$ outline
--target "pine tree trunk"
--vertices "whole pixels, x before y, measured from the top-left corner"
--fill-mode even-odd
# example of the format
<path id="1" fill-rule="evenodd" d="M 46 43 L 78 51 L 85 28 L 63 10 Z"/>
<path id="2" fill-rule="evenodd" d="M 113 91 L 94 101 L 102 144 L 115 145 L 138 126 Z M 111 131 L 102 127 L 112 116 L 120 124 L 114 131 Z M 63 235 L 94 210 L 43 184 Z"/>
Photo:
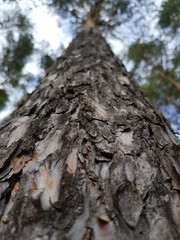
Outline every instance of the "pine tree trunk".
<path id="1" fill-rule="evenodd" d="M 17 109 L 1 128 L 0 151 L 0 240 L 7 240 L 15 239 L 48 240 L 65 239 L 80 240 L 92 239 L 101 240 L 132 239 L 153 240 L 180 239 L 180 172 L 179 143 L 165 119 L 157 113 L 145 98 L 137 86 L 128 78 L 128 74 L 124 66 L 113 54 L 106 42 L 96 30 L 81 32 L 70 45 L 63 56 L 56 63 L 39 86 L 24 104 Z"/>

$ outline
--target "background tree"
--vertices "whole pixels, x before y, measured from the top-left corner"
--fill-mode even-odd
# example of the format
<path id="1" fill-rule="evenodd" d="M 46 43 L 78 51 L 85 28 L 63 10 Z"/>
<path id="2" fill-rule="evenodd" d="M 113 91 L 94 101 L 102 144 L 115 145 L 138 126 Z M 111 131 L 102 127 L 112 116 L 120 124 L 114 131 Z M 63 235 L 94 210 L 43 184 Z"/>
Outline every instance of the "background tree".
<path id="1" fill-rule="evenodd" d="M 175 129 L 179 130 L 180 123 L 179 120 L 179 113 L 180 81 L 179 75 L 180 71 L 180 62 L 179 37 L 180 8 L 180 2 L 177 0 L 173 1 L 163 1 L 161 9 L 159 13 L 158 26 L 158 31 L 154 32 L 148 39 L 143 38 L 139 39 L 134 43 L 130 47 L 128 53 L 128 58 L 134 61 L 134 69 L 132 70 L 136 72 L 136 77 L 140 74 L 141 85 L 142 89 L 146 95 L 150 98 L 155 106 L 163 110 L 168 118 L 168 112 L 171 117 L 171 121 L 178 127 Z M 171 112 L 175 107 L 176 109 L 175 111 L 177 115 L 176 119 L 173 120 Z"/>

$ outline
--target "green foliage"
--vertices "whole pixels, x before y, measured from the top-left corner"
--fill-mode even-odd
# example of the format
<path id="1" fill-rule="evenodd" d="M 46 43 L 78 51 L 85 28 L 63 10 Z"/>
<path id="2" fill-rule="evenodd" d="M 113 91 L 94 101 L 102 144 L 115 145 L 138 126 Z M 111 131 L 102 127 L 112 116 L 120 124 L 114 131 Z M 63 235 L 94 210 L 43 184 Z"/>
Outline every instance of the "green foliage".
<path id="1" fill-rule="evenodd" d="M 0 69 L 4 74 L 4 75 L 8 76 L 9 80 L 9 81 L 13 86 L 17 86 L 21 76 L 22 70 L 26 62 L 28 57 L 32 54 L 33 50 L 33 48 L 32 35 L 27 33 L 28 34 L 20 35 L 18 41 L 16 41 L 14 35 L 12 31 L 9 31 L 7 35 L 8 48 L 4 48 L 3 58 L 1 64 Z"/>
<path id="2" fill-rule="evenodd" d="M 0 110 L 3 108 L 8 99 L 8 95 L 4 89 L 0 89 Z"/>
<path id="3" fill-rule="evenodd" d="M 9 83 L 14 87 L 18 87 L 23 75 L 22 72 L 25 65 L 28 60 L 28 58 L 32 55 L 34 48 L 33 42 L 33 38 L 31 33 L 32 27 L 29 20 L 25 14 L 21 10 L 18 5 L 18 1 L 8 1 L 5 1 L 7 4 L 5 9 L 2 8 L 0 22 L 1 28 L 0 33 L 6 40 L 6 44 L 2 44 L 0 51 L 1 51 L 0 60 L 0 72 L 2 77 L 4 81 L 0 85 L 6 87 Z M 9 8 L 9 11 L 5 10 Z"/>
<path id="4" fill-rule="evenodd" d="M 176 52 L 172 60 L 173 63 L 175 67 L 180 67 L 180 50 Z"/>
<path id="5" fill-rule="evenodd" d="M 161 104 L 166 104 L 170 99 L 173 101 L 179 97 L 179 90 L 177 86 L 179 81 L 177 74 L 177 68 L 180 62 L 180 54 L 178 51 L 172 59 L 168 59 L 168 63 L 167 68 L 163 67 L 163 61 L 165 53 L 165 47 L 163 42 L 155 40 L 157 41 L 151 41 L 147 43 L 141 43 L 138 41 L 131 45 L 128 52 L 128 59 L 133 61 L 134 65 L 134 70 L 135 74 L 142 71 L 146 79 L 142 81 L 142 88 L 146 96 L 148 96 L 154 102 L 158 103 L 160 99 Z M 142 62 L 143 64 L 143 70 L 142 67 Z"/>
<path id="6" fill-rule="evenodd" d="M 159 108 L 164 104 L 175 103 L 176 99 L 178 99 L 179 95 L 179 93 L 178 89 L 174 88 L 174 86 L 169 82 L 168 82 L 166 78 L 161 76 L 158 71 L 154 70 L 152 70 L 148 77 L 147 75 L 147 77 L 146 82 L 141 85 L 141 87 L 145 95 Z M 173 71 L 167 73 L 169 76 L 174 77 Z"/>
<path id="7" fill-rule="evenodd" d="M 135 77 L 139 82 L 144 93 L 153 103 L 158 109 L 166 109 L 165 105 L 166 106 L 174 106 L 178 114 L 180 108 L 178 104 L 180 97 L 179 91 L 180 87 L 180 55 L 178 37 L 178 33 L 180 25 L 180 0 L 167 0 L 162 3 L 161 9 L 159 13 L 159 17 L 158 26 L 156 26 L 155 34 L 148 35 L 148 32 L 138 40 L 133 43 L 129 48 L 127 55 L 129 60 L 133 61 L 133 64 Z M 171 121 L 172 116 L 173 117 L 173 121 L 177 123 L 177 119 L 176 117 L 165 114 Z"/>
<path id="8" fill-rule="evenodd" d="M 162 5 L 162 10 L 161 8 L 159 19 L 159 23 L 162 28 L 166 28 L 170 27 L 173 32 L 176 33 L 180 27 L 180 1 L 178 0 L 166 0 Z"/>
<path id="9" fill-rule="evenodd" d="M 28 32 L 32 27 L 29 20 L 26 15 L 23 14 L 19 8 L 17 4 L 15 6 L 17 7 L 12 7 L 11 9 L 11 3 L 9 3 L 9 11 L 4 11 L 6 10 L 0 12 L 1 14 L 0 22 L 1 28 L 0 30 L 7 30 L 7 31 L 11 29 L 12 30 L 16 31 L 20 33 Z M 13 2 L 14 3 L 15 5 L 15 2 Z M 0 0 L 1 1 L 3 0 Z"/>
<path id="10" fill-rule="evenodd" d="M 110 6 L 110 8 L 112 16 L 118 13 L 119 13 L 123 14 L 127 12 L 129 4 L 130 4 L 130 1 L 128 0 L 117 0 L 113 1 L 113 5 L 111 0 L 107 0 L 106 3 L 107 4 L 111 5 Z"/>
<path id="11" fill-rule="evenodd" d="M 155 75 L 151 75 L 150 77 L 149 75 L 148 81 L 144 84 L 141 86 L 141 88 L 147 97 L 148 97 L 153 100 L 153 101 L 158 99 L 159 97 L 159 92 L 156 91 L 156 89 L 159 89 L 157 78 L 157 76 Z"/>
<path id="12" fill-rule="evenodd" d="M 147 42 L 148 43 L 140 43 L 140 40 L 138 40 L 138 41 L 134 43 L 129 47 L 128 53 L 127 57 L 128 55 L 129 60 L 133 60 L 135 65 L 135 68 L 137 68 L 139 64 L 143 61 L 144 61 L 149 64 L 150 64 L 157 59 L 160 54 L 164 49 L 164 45 L 163 42 L 159 41 L 159 40 Z"/>
<path id="13" fill-rule="evenodd" d="M 54 5 L 62 8 L 62 7 L 67 5 L 73 2 L 72 0 L 53 0 L 53 3 Z M 78 2 L 79 2 L 79 1 L 78 0 Z"/>
<path id="14" fill-rule="evenodd" d="M 54 61 L 54 59 L 50 56 L 46 54 L 42 56 L 41 59 L 41 66 L 42 68 L 47 70 L 49 68 L 53 65 Z"/>
<path id="15" fill-rule="evenodd" d="M 17 17 L 17 21 L 16 25 L 19 30 L 23 32 L 23 31 L 27 32 L 27 30 L 31 28 L 31 24 L 30 23 L 26 16 L 20 13 Z"/>

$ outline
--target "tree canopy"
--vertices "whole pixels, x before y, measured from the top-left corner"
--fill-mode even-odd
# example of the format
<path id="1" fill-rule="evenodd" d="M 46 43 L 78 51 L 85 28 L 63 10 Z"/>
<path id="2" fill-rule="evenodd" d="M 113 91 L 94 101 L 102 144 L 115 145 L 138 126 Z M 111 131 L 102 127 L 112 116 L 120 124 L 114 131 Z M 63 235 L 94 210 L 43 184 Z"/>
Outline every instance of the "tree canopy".
<path id="1" fill-rule="evenodd" d="M 135 0 L 118 0 L 114 1 L 104 0 L 93 1 L 85 0 L 79 0 L 75 1 L 69 0 L 47 0 L 41 1 L 37 0 L 31 1 L 26 1 L 26 8 L 22 8 L 21 4 L 24 0 L 9 1 L 11 0 L 1 0 L 0 23 L 1 40 L 0 75 L 0 109 L 3 109 L 9 98 L 10 89 L 14 88 L 19 89 L 25 94 L 28 85 L 34 82 L 38 82 L 40 78 L 40 74 L 36 76 L 29 72 L 24 72 L 24 68 L 28 62 L 32 61 L 33 56 L 36 56 L 38 68 L 47 70 L 52 64 L 55 59 L 61 53 L 53 54 L 46 47 L 46 43 L 41 43 L 42 47 L 37 47 L 33 24 L 30 17 L 30 13 L 33 7 L 46 6 L 53 15 L 59 18 L 60 26 L 63 19 L 67 19 L 70 27 L 69 32 L 73 33 L 79 31 L 86 20 L 88 12 L 92 9 L 95 1 L 98 7 L 99 14 L 96 23 L 102 32 L 109 40 L 113 39 L 117 44 L 122 44 L 123 48 L 119 55 L 133 74 L 132 78 L 139 83 L 146 96 L 148 96 L 157 108 L 161 110 L 172 123 L 176 131 L 178 131 L 180 104 L 180 66 L 179 33 L 180 11 L 180 0 L 149 1 Z M 59 49 L 63 44 L 59 39 Z M 52 26 L 47 26 L 47 30 Z"/>

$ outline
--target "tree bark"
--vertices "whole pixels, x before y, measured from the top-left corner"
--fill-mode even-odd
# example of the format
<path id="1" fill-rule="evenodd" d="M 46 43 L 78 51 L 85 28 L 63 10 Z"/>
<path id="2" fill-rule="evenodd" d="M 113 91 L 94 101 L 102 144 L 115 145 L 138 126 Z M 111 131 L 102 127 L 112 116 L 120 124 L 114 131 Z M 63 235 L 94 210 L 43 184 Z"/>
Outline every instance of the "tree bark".
<path id="1" fill-rule="evenodd" d="M 84 239 L 109 240 L 118 239 L 129 240 L 133 239 L 152 240 L 180 239 L 180 157 L 179 142 L 173 133 L 165 119 L 156 112 L 133 81 L 128 78 L 128 74 L 122 62 L 115 57 L 110 48 L 98 31 L 92 30 L 80 32 L 72 42 L 63 55 L 59 58 L 38 87 L 31 95 L 27 101 L 23 103 L 1 127 L 0 142 L 0 240 L 15 239 L 52 240 L 68 239 L 79 240 Z"/>

